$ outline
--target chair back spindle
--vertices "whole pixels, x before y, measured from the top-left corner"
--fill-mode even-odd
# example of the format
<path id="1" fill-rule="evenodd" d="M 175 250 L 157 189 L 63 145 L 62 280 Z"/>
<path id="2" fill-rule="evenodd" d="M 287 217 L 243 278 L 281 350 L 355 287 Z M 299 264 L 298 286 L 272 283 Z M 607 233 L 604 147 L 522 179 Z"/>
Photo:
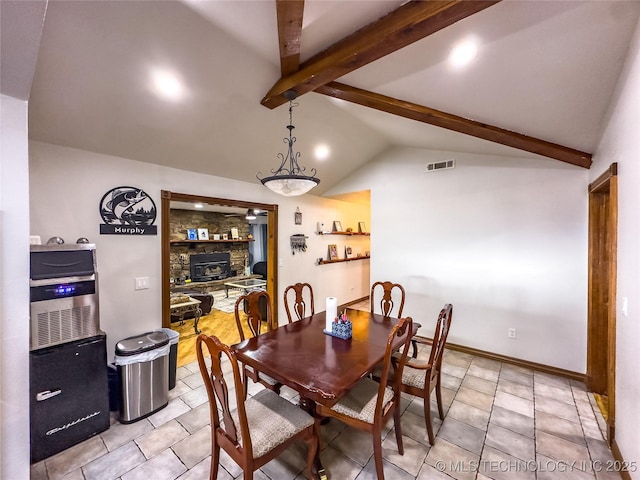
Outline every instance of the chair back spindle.
<path id="1" fill-rule="evenodd" d="M 306 283 L 297 283 L 286 287 L 284 294 L 284 304 L 289 323 L 291 323 L 296 320 L 300 320 L 308 316 L 313 316 L 315 312 L 314 309 L 314 301 L 313 290 L 310 284 Z M 289 297 L 291 296 L 291 292 L 293 292 L 294 296 L 292 307 L 297 319 L 294 319 L 291 313 L 289 303 Z M 307 316 L 307 304 L 309 307 L 310 314 Z M 305 295 L 308 299 L 308 304 L 305 299 Z"/>
<path id="2" fill-rule="evenodd" d="M 405 300 L 405 291 L 402 285 L 388 281 L 377 281 L 372 286 L 370 296 L 371 312 L 376 312 L 376 296 L 378 291 L 382 290 L 379 306 L 381 314 L 386 317 L 393 315 L 398 318 L 401 318 Z M 396 312 L 394 312 L 395 303 L 393 297 L 394 293 L 399 296 L 400 300 L 399 306 Z"/>
<path id="3" fill-rule="evenodd" d="M 270 297 L 267 291 L 263 290 L 254 290 L 243 295 L 238 298 L 235 305 L 235 318 L 241 342 L 246 339 L 241 317 L 243 311 L 246 315 L 246 322 L 252 335 L 257 336 L 262 333 L 262 326 L 266 325 L 266 331 L 272 330 L 272 309 Z"/>

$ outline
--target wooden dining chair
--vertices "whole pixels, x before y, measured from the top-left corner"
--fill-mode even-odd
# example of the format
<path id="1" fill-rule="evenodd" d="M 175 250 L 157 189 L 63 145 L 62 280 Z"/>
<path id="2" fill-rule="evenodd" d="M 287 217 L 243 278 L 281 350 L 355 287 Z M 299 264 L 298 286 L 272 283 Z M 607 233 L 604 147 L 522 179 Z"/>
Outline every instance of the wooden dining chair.
<path id="1" fill-rule="evenodd" d="M 239 297 L 236 301 L 234 310 L 235 314 L 236 323 L 241 342 L 245 340 L 245 330 L 244 325 L 247 325 L 248 329 L 252 336 L 257 336 L 272 329 L 272 310 L 270 297 L 267 291 L 259 289 L 251 291 Z M 247 377 L 251 378 L 254 382 L 258 382 L 274 392 L 279 393 L 282 385 L 270 376 L 255 371 L 252 367 L 245 365 L 243 368 L 243 383 L 246 383 Z"/>
<path id="2" fill-rule="evenodd" d="M 435 388 L 439 417 L 444 420 L 441 391 L 441 369 L 443 354 L 452 319 L 452 304 L 446 304 L 440 311 L 432 341 L 425 339 L 417 338 L 418 343 L 430 345 L 431 349 L 428 362 L 421 361 L 413 358 L 405 358 L 405 365 L 402 371 L 402 379 L 400 387 L 403 392 L 419 397 L 423 399 L 426 425 L 430 444 L 434 445 L 435 440 L 431 416 L 431 393 Z"/>
<path id="3" fill-rule="evenodd" d="M 313 290 L 310 284 L 306 283 L 297 283 L 287 287 L 284 292 L 284 304 L 289 323 L 310 316 L 314 316 L 314 301 Z M 296 316 L 295 320 L 292 316 L 289 305 L 289 299 L 293 292 L 293 303 L 292 307 Z M 307 305 L 309 308 L 309 315 L 307 315 Z"/>
<path id="4" fill-rule="evenodd" d="M 253 479 L 253 472 L 283 452 L 295 441 L 299 440 L 306 443 L 308 448 L 306 474 L 307 478 L 314 479 L 312 468 L 319 442 L 314 424 L 314 417 L 270 390 L 262 390 L 255 395 L 245 400 L 246 385 L 241 381 L 239 365 L 234 352 L 216 337 L 200 334 L 196 341 L 197 357 L 200 371 L 204 381 L 209 401 L 211 432 L 211 449 L 210 480 L 217 480 L 221 447 L 243 470 L 245 480 Z M 225 358 L 230 362 L 233 384 L 227 383 L 222 370 L 228 371 L 222 364 Z M 205 360 L 205 345 L 210 357 L 210 369 Z M 235 402 L 230 399 L 235 394 Z M 237 408 L 230 407 L 235 403 Z"/>
<path id="5" fill-rule="evenodd" d="M 405 301 L 405 291 L 402 285 L 388 281 L 379 281 L 372 284 L 370 295 L 371 313 L 380 313 L 384 316 L 389 316 L 393 315 L 398 318 L 401 318 Z M 417 342 L 412 340 L 413 353 L 412 354 L 415 359 L 417 357 L 418 349 Z M 396 312 L 394 310 L 396 304 L 393 299 L 394 295 L 399 298 L 399 304 Z M 379 310 L 376 304 L 379 297 Z"/>
<path id="6" fill-rule="evenodd" d="M 387 343 L 380 382 L 367 377 L 362 378 L 353 388 L 332 407 L 316 404 L 317 417 L 316 424 L 318 438 L 320 438 L 319 425 L 321 417 L 330 417 L 335 418 L 352 427 L 371 433 L 373 438 L 374 458 L 378 480 L 384 480 L 382 457 L 382 429 L 393 415 L 398 452 L 403 456 L 404 452 L 402 439 L 400 415 L 400 382 L 401 376 L 396 376 L 394 380 L 389 382 L 389 373 L 394 339 L 405 336 L 402 347 L 399 351 L 399 362 L 396 367 L 400 375 L 407 355 L 409 343 L 411 339 L 413 324 L 411 317 L 399 320 L 390 333 Z"/>

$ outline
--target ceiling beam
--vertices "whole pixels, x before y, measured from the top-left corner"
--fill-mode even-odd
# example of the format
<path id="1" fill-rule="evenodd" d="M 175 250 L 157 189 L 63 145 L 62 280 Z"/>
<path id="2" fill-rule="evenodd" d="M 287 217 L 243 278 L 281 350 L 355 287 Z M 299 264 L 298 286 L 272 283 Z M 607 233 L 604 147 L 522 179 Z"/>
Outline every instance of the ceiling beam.
<path id="1" fill-rule="evenodd" d="M 590 168 L 592 161 L 591 154 L 525 135 L 419 105 L 357 88 L 336 82 L 332 82 L 326 85 L 316 88 L 316 92 L 381 111 L 443 128 L 543 156 L 586 168 Z"/>
<path id="2" fill-rule="evenodd" d="M 350 35 L 302 64 L 300 70 L 278 80 L 261 101 L 262 105 L 272 109 L 287 102 L 284 93 L 288 90 L 295 90 L 298 96 L 318 88 L 359 68 L 430 35 L 467 17 L 498 3 L 501 0 L 457 0 L 441 1 L 437 0 L 419 1 L 414 0 L 403 5 L 376 21 Z"/>
<path id="3" fill-rule="evenodd" d="M 281 74 L 284 78 L 298 71 L 300 64 L 301 37 L 304 5 L 304 0 L 276 0 L 277 19 L 279 46 L 281 69 Z"/>

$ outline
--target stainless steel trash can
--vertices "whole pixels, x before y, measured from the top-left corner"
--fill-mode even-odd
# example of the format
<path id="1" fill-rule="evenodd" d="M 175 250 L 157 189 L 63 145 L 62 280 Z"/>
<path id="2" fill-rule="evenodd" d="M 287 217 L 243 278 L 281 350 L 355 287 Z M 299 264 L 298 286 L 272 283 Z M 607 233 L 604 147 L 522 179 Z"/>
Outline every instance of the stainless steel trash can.
<path id="1" fill-rule="evenodd" d="M 120 375 L 122 400 L 120 408 L 120 423 L 131 423 L 146 417 L 160 410 L 168 404 L 169 362 L 170 347 L 168 334 L 160 331 L 155 331 L 124 339 L 117 343 L 114 362 L 117 366 Z"/>

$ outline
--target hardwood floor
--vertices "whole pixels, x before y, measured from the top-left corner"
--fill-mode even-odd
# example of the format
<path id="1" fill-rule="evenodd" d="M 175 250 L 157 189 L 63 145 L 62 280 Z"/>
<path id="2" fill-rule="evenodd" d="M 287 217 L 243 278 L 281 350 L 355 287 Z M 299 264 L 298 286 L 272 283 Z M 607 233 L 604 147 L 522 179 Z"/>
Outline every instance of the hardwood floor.
<path id="1" fill-rule="evenodd" d="M 210 314 L 201 317 L 198 326 L 202 333 L 209 335 L 214 335 L 227 345 L 231 345 L 239 342 L 240 340 L 236 324 L 234 313 L 225 313 L 215 309 L 212 309 Z M 197 336 L 194 331 L 193 324 L 193 320 L 185 320 L 183 325 L 176 323 L 172 324 L 171 328 L 180 334 L 177 356 L 177 366 L 180 367 L 188 364 L 196 360 L 196 354 L 195 345 Z M 252 336 L 249 330 L 245 326 L 245 338 Z"/>

